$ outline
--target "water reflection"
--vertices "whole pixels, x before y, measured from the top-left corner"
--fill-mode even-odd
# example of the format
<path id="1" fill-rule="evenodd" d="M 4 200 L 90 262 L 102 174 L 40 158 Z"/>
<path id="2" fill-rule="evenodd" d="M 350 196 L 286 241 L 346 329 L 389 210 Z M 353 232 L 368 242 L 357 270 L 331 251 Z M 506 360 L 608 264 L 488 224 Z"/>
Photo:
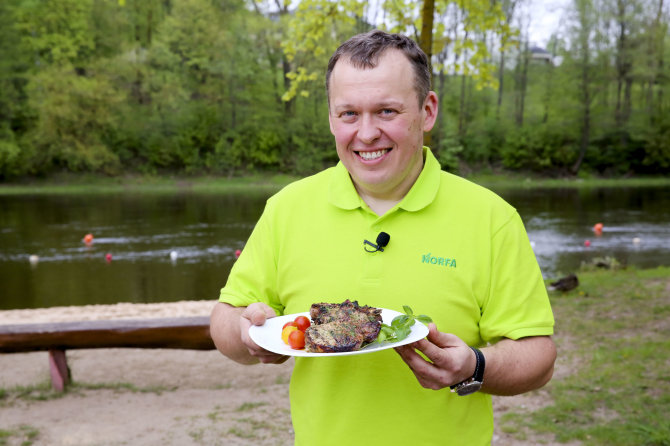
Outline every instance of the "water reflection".
<path id="1" fill-rule="evenodd" d="M 608 188 L 604 189 L 544 189 L 499 191 L 501 195 L 516 207 L 524 220 L 531 241 L 545 277 L 552 277 L 574 271 L 584 262 L 590 262 L 599 257 L 615 257 L 622 265 L 633 265 L 644 268 L 670 264 L 670 188 Z M 597 223 L 603 223 L 602 234 L 598 235 L 592 228 Z"/>
<path id="2" fill-rule="evenodd" d="M 215 299 L 235 260 L 235 251 L 242 248 L 262 210 L 268 194 L 183 194 L 172 195 L 20 196 L 0 196 L 0 309 L 127 302 L 155 302 L 185 300 Z M 545 277 L 550 278 L 576 270 L 582 262 L 611 255 L 623 264 L 647 267 L 670 264 L 670 188 L 611 189 L 528 189 L 498 190 L 500 194 L 519 210 Z M 600 221 L 604 226 L 602 234 L 598 237 L 591 228 Z M 82 239 L 87 232 L 95 235 L 91 244 L 85 244 Z M 38 256 L 37 261 L 28 261 L 31 255 Z"/>

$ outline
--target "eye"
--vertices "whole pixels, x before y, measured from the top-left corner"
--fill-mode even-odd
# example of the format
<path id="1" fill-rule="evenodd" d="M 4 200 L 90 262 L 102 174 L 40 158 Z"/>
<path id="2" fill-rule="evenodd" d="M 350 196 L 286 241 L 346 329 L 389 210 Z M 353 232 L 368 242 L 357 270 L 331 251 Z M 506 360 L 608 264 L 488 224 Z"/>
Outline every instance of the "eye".
<path id="1" fill-rule="evenodd" d="M 346 122 L 350 122 L 354 120 L 357 116 L 357 113 L 353 111 L 344 111 L 339 114 L 339 118 Z"/>
<path id="2" fill-rule="evenodd" d="M 396 115 L 397 113 L 397 111 L 393 109 L 387 108 L 380 110 L 379 114 L 384 117 L 391 117 Z"/>

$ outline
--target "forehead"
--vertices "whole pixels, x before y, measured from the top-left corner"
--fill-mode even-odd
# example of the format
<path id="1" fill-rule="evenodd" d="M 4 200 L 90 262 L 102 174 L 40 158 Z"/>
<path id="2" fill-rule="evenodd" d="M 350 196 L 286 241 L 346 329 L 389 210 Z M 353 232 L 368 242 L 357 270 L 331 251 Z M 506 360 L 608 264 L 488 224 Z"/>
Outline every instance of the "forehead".
<path id="1" fill-rule="evenodd" d="M 390 49 L 380 55 L 374 68 L 355 67 L 348 57 L 340 59 L 334 67 L 331 75 L 329 92 L 331 101 L 344 100 L 348 102 L 354 99 L 360 100 L 376 98 L 377 100 L 381 96 L 389 96 L 385 99 L 393 98 L 397 100 L 409 94 L 414 95 L 414 74 L 410 63 L 403 53 L 398 50 Z"/>

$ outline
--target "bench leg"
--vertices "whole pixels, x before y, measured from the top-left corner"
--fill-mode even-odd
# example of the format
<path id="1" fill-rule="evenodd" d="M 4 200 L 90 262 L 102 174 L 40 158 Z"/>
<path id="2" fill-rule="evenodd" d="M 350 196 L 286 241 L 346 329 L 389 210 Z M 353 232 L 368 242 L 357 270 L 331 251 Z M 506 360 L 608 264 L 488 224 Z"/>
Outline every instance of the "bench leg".
<path id="1" fill-rule="evenodd" d="M 49 360 L 51 380 L 53 388 L 62 392 L 70 381 L 70 372 L 67 364 L 66 351 L 64 350 L 49 350 Z"/>

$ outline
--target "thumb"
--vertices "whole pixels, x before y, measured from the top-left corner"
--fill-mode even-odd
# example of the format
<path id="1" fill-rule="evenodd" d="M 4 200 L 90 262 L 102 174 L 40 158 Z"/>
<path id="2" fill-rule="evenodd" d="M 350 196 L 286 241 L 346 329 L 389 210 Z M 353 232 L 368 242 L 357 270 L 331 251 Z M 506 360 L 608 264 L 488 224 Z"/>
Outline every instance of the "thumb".
<path id="1" fill-rule="evenodd" d="M 263 303 L 253 303 L 247 307 L 242 316 L 250 321 L 254 325 L 263 325 L 267 319 L 276 316 L 276 315 L 273 309 L 267 305 Z"/>

